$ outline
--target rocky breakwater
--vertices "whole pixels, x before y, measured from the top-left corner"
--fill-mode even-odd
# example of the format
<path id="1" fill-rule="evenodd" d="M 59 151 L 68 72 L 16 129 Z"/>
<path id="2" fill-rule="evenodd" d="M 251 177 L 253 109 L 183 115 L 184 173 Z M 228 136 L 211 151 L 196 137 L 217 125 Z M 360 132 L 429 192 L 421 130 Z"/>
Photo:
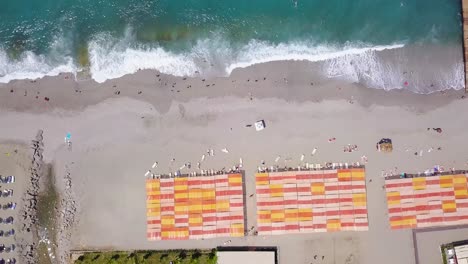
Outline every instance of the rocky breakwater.
<path id="1" fill-rule="evenodd" d="M 65 169 L 65 174 L 63 178 L 64 188 L 60 202 L 60 208 L 59 223 L 60 227 L 58 233 L 58 251 L 57 253 L 60 263 L 67 263 L 68 261 L 71 244 L 71 232 L 73 227 L 75 223 L 75 215 L 77 210 L 77 206 L 72 189 L 72 183 L 70 169 L 67 165 Z"/>
<path id="2" fill-rule="evenodd" d="M 43 142 L 43 131 L 39 130 L 34 141 L 33 139 L 31 145 L 33 150 L 32 163 L 30 169 L 30 181 L 27 183 L 26 192 L 23 198 L 23 206 L 20 212 L 21 219 L 19 219 L 21 224 L 20 232 L 17 235 L 17 240 L 21 263 L 31 264 L 38 262 L 37 251 L 37 247 L 36 249 L 38 239 L 37 226 L 37 204 L 40 187 L 40 179 L 43 173 L 44 168 L 43 155 L 43 151 L 44 147 Z"/>

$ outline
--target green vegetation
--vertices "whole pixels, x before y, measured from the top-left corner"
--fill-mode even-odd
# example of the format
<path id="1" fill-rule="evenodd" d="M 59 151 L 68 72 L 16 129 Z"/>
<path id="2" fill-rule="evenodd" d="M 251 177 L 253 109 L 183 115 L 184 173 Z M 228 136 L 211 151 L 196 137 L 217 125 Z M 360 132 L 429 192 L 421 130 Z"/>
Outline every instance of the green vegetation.
<path id="1" fill-rule="evenodd" d="M 44 190 L 38 196 L 37 210 L 38 224 L 39 229 L 43 230 L 47 229 L 47 238 L 51 240 L 55 245 L 56 241 L 56 234 L 55 230 L 56 224 L 56 213 L 55 209 L 58 205 L 58 201 L 59 197 L 54 185 L 54 179 L 53 168 L 50 164 L 46 168 L 46 172 L 43 177 L 45 177 L 45 186 Z M 38 247 L 39 264 L 51 264 L 51 261 L 48 255 L 47 247 L 44 243 L 40 243 Z"/>
<path id="2" fill-rule="evenodd" d="M 447 262 L 446 249 L 450 249 L 454 247 L 450 244 L 444 244 L 446 245 L 441 245 L 440 248 L 442 256 L 443 264 L 447 264 Z"/>
<path id="3" fill-rule="evenodd" d="M 91 263 L 96 264 L 167 264 L 171 262 L 174 264 L 217 264 L 216 248 L 211 250 L 179 250 L 157 251 L 141 251 L 125 252 L 121 251 L 107 252 L 90 252 L 82 254 L 73 264 L 87 264 Z"/>
<path id="4" fill-rule="evenodd" d="M 56 225 L 55 216 L 55 208 L 58 204 L 58 194 L 53 182 L 54 181 L 53 168 L 49 165 L 47 168 L 47 172 L 48 173 L 44 174 L 45 180 L 45 190 L 41 192 L 38 196 L 37 211 L 38 223 L 40 227 L 44 227 L 49 229 L 49 230 L 53 229 Z"/>
<path id="5" fill-rule="evenodd" d="M 38 263 L 41 264 L 52 264 L 50 258 L 49 258 L 46 244 L 42 243 L 39 243 L 37 248 L 38 258 Z"/>

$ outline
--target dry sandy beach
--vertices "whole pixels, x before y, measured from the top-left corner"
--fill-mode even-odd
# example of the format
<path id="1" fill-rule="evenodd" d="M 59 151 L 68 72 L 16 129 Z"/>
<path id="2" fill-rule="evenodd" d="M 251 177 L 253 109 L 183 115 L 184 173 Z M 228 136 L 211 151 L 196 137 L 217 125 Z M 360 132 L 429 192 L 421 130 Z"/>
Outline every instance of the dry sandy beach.
<path id="1" fill-rule="evenodd" d="M 19 232 L 22 228 L 22 223 L 18 221 L 20 219 L 19 208 L 23 207 L 22 197 L 26 186 L 30 176 L 29 169 L 31 165 L 31 155 L 30 150 L 27 145 L 12 141 L 8 142 L 3 142 L 0 146 L 0 163 L 1 165 L 0 174 L 4 177 L 11 175 L 15 176 L 15 183 L 0 183 L 1 191 L 9 189 L 13 189 L 13 196 L 9 197 L 1 197 L 1 202 L 0 203 L 2 206 L 8 203 L 17 203 L 16 209 L 0 210 L 0 217 L 4 220 L 9 217 L 14 217 L 14 223 L 10 224 L 0 223 L 0 230 L 3 230 L 2 245 L 9 246 L 17 243 L 15 241 L 21 241 L 25 239 L 30 240 L 30 233 L 26 232 Z M 14 258 L 18 260 L 18 252 L 22 250 L 18 247 L 13 253 L 2 253 L 2 259 Z M 12 236 L 5 236 L 5 233 L 12 230 L 15 230 L 16 237 Z"/>
<path id="2" fill-rule="evenodd" d="M 280 263 L 321 263 L 366 264 L 415 263 L 411 230 L 394 231 L 389 229 L 382 172 L 420 172 L 439 164 L 447 168 L 467 168 L 468 162 L 466 138 L 468 105 L 462 90 L 420 95 L 399 91 L 386 92 L 313 75 L 315 65 L 303 62 L 276 62 L 235 70 L 229 78 L 185 78 L 169 76 L 150 71 L 142 71 L 100 84 L 87 80 L 75 81 L 72 76 L 63 74 L 34 81 L 16 81 L 0 86 L 0 141 L 30 145 L 38 130 L 43 130 L 43 161 L 53 165 L 56 185 L 63 199 L 58 210 L 71 212 L 59 218 L 60 231 L 57 255 L 64 256 L 69 249 L 129 249 L 202 248 L 221 246 L 226 239 L 150 242 L 146 241 L 144 173 L 157 161 L 159 174 L 172 172 L 188 161 L 195 165 L 208 148 L 215 149 L 215 156 L 207 158 L 202 167 L 216 169 L 229 168 L 243 159 L 246 176 L 247 196 L 255 192 L 254 174 L 263 159 L 267 165 L 273 165 L 277 156 L 281 156 L 279 163 L 291 166 L 301 165 L 300 158 L 303 153 L 307 162 L 361 162 L 361 156 L 367 156 L 366 173 L 368 181 L 367 188 L 369 231 L 307 234 L 282 236 L 233 238 L 230 245 L 279 246 Z M 464 230 L 427 233 L 418 236 L 420 263 L 429 264 L 440 263 L 438 244 L 466 238 L 468 228 Z M 392 138 L 394 145 L 393 153 L 378 153 L 374 145 L 382 138 Z M 256 224 L 255 197 L 247 198 L 248 228 Z M 260 132 L 245 126 L 261 119 L 265 120 L 267 128 Z M 352 153 L 342 152 L 346 144 L 357 144 L 358 150 Z M 13 162 L 13 157 L 0 157 L 1 168 Z M 63 142 L 67 131 L 71 133 L 71 149 Z M 426 129 L 442 127 L 442 133 Z M 332 137 L 337 138 L 333 144 L 327 141 Z M 413 154 L 422 150 L 423 156 Z M 230 153 L 220 152 L 226 147 Z M 318 153 L 310 155 L 315 147 Z"/>

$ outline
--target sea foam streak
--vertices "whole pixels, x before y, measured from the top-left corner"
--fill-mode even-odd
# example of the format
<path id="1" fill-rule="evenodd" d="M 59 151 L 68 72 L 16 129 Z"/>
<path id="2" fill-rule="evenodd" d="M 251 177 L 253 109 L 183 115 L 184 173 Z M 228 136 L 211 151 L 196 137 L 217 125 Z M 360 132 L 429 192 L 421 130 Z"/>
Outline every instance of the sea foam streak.
<path id="1" fill-rule="evenodd" d="M 20 79 L 34 79 L 41 78 L 45 76 L 55 76 L 64 72 L 69 72 L 76 73 L 76 68 L 71 57 L 67 57 L 63 58 L 64 62 L 60 63 L 53 63 L 43 55 L 37 55 L 30 51 L 23 53 L 18 60 L 13 60 L 9 59 L 5 51 L 0 49 L 0 83 L 7 83 L 13 80 Z"/>
<path id="2" fill-rule="evenodd" d="M 290 60 L 315 62 L 320 61 L 323 68 L 323 74 L 331 78 L 341 78 L 351 82 L 357 82 L 362 83 L 369 87 L 388 90 L 392 89 L 407 88 L 414 92 L 427 93 L 435 90 L 452 88 L 459 89 L 463 88 L 463 65 L 458 63 L 454 64 L 449 72 L 441 72 L 437 84 L 438 88 L 432 90 L 427 88 L 429 84 L 417 79 L 413 79 L 411 87 L 404 87 L 405 79 L 402 75 L 404 63 L 391 65 L 378 56 L 379 52 L 386 50 L 402 50 L 403 44 L 372 46 L 361 44 L 350 44 L 343 47 L 338 47 L 331 45 L 316 45 L 305 41 L 275 44 L 267 42 L 254 40 L 239 48 L 233 46 L 222 38 L 216 37 L 197 41 L 189 51 L 176 53 L 167 50 L 159 46 L 136 44 L 135 38 L 129 32 L 124 38 L 116 39 L 107 34 L 98 34 L 88 45 L 91 77 L 99 83 L 126 75 L 134 73 L 141 69 L 151 69 L 177 76 L 228 76 L 235 68 L 242 68 L 261 63 Z M 69 72 L 76 73 L 79 69 L 70 57 L 62 56 L 60 60 L 53 60 L 43 55 L 37 55 L 31 52 L 25 52 L 19 60 L 10 60 L 5 53 L 0 50 L 0 82 L 8 82 L 14 79 L 33 79 L 45 76 L 57 75 L 62 72 Z M 60 58 L 55 51 L 54 58 Z"/>
<path id="3" fill-rule="evenodd" d="M 251 41 L 248 45 L 241 50 L 235 61 L 226 68 L 226 72 L 230 73 L 237 68 L 244 68 L 256 64 L 274 61 L 284 61 L 289 60 L 302 61 L 309 61 L 313 62 L 318 61 L 323 61 L 353 55 L 358 55 L 373 51 L 380 51 L 390 49 L 402 48 L 405 45 L 401 44 L 382 46 L 353 47 L 352 45 L 343 48 L 339 48 L 331 46 L 312 46 L 305 43 L 296 43 L 272 45 L 265 42 Z"/>
<path id="4" fill-rule="evenodd" d="M 405 89 L 417 93 L 421 93 L 425 94 L 448 89 L 464 89 L 464 71 L 463 62 L 454 57 L 453 51 L 442 53 L 451 58 L 450 63 L 438 61 L 432 65 L 429 63 L 434 60 L 425 61 L 421 60 L 421 54 L 411 55 L 412 50 L 400 49 L 391 53 L 393 60 L 383 58 L 382 53 L 378 53 L 379 49 L 374 49 L 358 54 L 348 54 L 325 61 L 323 65 L 323 71 L 326 76 L 330 78 L 339 78 L 350 82 L 363 84 L 368 87 L 387 90 L 398 89 Z M 418 70 L 413 73 L 413 69 Z"/>
<path id="5" fill-rule="evenodd" d="M 90 71 L 93 79 L 100 83 L 110 79 L 118 78 L 128 74 L 134 73 L 141 69 L 152 69 L 157 70 L 163 73 L 179 76 L 188 76 L 192 75 L 197 71 L 197 67 L 193 60 L 188 57 L 184 54 L 176 54 L 166 51 L 160 47 L 148 47 L 142 46 L 132 47 L 133 42 L 128 35 L 120 40 L 113 40 L 108 34 L 101 34 L 94 40 L 89 43 Z"/>
<path id="6" fill-rule="evenodd" d="M 400 48 L 405 45 L 396 45 L 365 47 L 355 47 L 351 46 L 342 48 L 327 46 L 316 46 L 302 42 L 281 43 L 276 45 L 266 42 L 253 40 L 239 49 L 234 48 L 228 43 L 218 38 L 207 40 L 200 40 L 192 47 L 190 51 L 176 54 L 159 47 L 151 47 L 140 45 L 133 48 L 132 41 L 128 36 L 116 42 L 108 41 L 109 37 L 101 36 L 89 44 L 92 77 L 98 82 L 120 77 L 126 74 L 134 73 L 140 69 L 152 69 L 177 76 L 194 76 L 198 73 L 220 76 L 228 76 L 235 68 L 244 68 L 252 65 L 274 61 L 297 60 L 312 61 L 324 61 L 350 55 L 357 55 L 369 52 Z"/>

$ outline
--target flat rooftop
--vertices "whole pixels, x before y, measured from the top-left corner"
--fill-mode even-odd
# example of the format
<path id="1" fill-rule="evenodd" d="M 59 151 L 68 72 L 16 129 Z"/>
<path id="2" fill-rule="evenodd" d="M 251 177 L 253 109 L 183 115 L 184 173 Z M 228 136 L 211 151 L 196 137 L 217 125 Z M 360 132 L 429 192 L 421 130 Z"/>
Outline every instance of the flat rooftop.
<path id="1" fill-rule="evenodd" d="M 460 241 L 452 242 L 451 245 L 452 245 L 455 252 L 455 256 L 458 264 L 468 264 L 468 240 L 464 240 Z"/>
<path id="2" fill-rule="evenodd" d="M 457 259 L 457 263 L 460 264 L 468 264 L 468 244 L 464 244 L 466 245 L 462 245 L 454 247 L 455 251 L 455 254 Z"/>
<path id="3" fill-rule="evenodd" d="M 344 231 L 364 231 L 368 229 L 365 172 L 364 168 L 353 168 L 349 169 L 309 170 L 259 173 L 256 174 L 257 214 L 258 235 L 268 235 L 311 232 Z"/>
<path id="4" fill-rule="evenodd" d="M 164 177 L 146 180 L 147 206 L 147 240 L 172 240 L 201 239 L 219 237 L 239 237 L 245 234 L 243 175 L 238 173 L 204 176 L 192 176 Z"/>
<path id="5" fill-rule="evenodd" d="M 387 178 L 385 182 L 387 201 L 391 229 L 434 227 L 432 226 L 462 225 L 468 224 L 468 205 L 467 174 L 454 174 L 452 175 L 441 175 L 421 177 L 405 178 Z"/>
<path id="6" fill-rule="evenodd" d="M 217 263 L 220 264 L 240 264 L 238 263 L 247 264 L 275 264 L 275 252 L 271 251 L 217 251 L 217 258 L 218 256 Z"/>

